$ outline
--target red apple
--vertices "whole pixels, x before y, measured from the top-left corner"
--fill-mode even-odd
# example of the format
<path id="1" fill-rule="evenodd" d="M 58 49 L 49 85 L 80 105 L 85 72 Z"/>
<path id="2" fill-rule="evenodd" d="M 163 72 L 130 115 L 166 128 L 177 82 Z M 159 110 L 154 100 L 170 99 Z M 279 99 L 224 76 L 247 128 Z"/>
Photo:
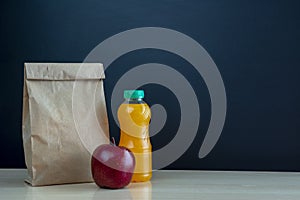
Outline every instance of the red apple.
<path id="1" fill-rule="evenodd" d="M 132 152 L 127 148 L 109 144 L 103 144 L 96 148 L 93 153 L 91 162 L 92 174 L 93 178 L 95 182 L 99 187 L 106 188 L 115 189 L 122 188 L 126 186 L 130 183 L 134 170 L 135 166 L 135 158 Z"/>

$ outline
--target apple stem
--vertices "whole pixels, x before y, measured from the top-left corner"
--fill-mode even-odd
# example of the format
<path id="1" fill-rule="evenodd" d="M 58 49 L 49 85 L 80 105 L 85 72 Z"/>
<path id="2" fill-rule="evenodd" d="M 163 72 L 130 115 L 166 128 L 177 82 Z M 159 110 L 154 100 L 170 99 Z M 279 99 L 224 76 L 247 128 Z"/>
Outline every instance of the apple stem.
<path id="1" fill-rule="evenodd" d="M 112 141 L 114 146 L 116 146 L 115 140 L 113 136 L 112 138 Z"/>

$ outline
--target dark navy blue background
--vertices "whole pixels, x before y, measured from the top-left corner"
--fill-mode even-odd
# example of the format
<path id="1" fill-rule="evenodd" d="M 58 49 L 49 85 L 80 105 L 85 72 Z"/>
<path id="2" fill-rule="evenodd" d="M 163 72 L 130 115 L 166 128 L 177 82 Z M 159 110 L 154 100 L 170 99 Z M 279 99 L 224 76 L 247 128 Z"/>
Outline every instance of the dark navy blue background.
<path id="1" fill-rule="evenodd" d="M 293 171 L 300 171 L 300 68 L 299 64 L 300 28 L 300 3 L 296 0 L 271 0 L 267 1 L 255 0 L 158 0 L 146 1 L 136 0 L 104 1 L 98 0 L 46 1 L 34 0 L 22 1 L 11 0 L 2 3 L 0 8 L 1 18 L 1 43 L 0 61 L 1 65 L 0 90 L 1 94 L 0 127 L 1 134 L 0 145 L 0 167 L 25 167 L 23 154 L 21 132 L 21 119 L 23 76 L 23 65 L 24 61 L 49 62 L 82 62 L 85 57 L 95 46 L 108 37 L 125 30 L 140 27 L 152 26 L 170 28 L 188 35 L 200 43 L 209 53 L 217 65 L 224 80 L 228 101 L 228 110 L 225 126 L 220 139 L 212 152 L 205 158 L 201 160 L 197 156 L 209 122 L 210 112 L 210 103 L 207 89 L 202 79 L 186 61 L 173 54 L 157 50 L 141 50 L 129 53 L 116 60 L 106 72 L 105 86 L 107 102 L 110 102 L 112 89 L 120 76 L 134 66 L 152 61 L 172 66 L 182 73 L 191 83 L 200 101 L 201 115 L 200 129 L 192 145 L 181 158 L 167 168 L 172 169 L 280 170 Z M 179 121 L 177 98 L 168 89 L 158 85 L 145 85 L 148 104 L 160 103 L 166 106 L 168 113 L 168 121 L 162 131 L 152 139 L 154 149 L 159 149 L 168 143 L 176 132 Z M 111 135 L 118 138 L 118 129 L 111 119 Z"/>

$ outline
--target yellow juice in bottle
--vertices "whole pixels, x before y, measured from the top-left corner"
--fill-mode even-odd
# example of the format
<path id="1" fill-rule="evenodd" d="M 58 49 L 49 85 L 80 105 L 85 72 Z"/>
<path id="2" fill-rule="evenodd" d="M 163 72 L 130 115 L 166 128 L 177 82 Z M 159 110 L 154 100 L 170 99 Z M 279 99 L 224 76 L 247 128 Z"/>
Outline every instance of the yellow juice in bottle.
<path id="1" fill-rule="evenodd" d="M 118 110 L 118 118 L 120 126 L 121 132 L 119 146 L 123 146 L 131 150 L 135 156 L 136 164 L 133 176 L 131 182 L 142 182 L 150 180 L 152 176 L 152 147 L 150 142 L 149 133 L 149 126 L 151 115 L 151 111 L 148 105 L 143 101 L 144 95 L 144 90 L 125 90 L 124 93 L 125 102 L 121 104 Z"/>

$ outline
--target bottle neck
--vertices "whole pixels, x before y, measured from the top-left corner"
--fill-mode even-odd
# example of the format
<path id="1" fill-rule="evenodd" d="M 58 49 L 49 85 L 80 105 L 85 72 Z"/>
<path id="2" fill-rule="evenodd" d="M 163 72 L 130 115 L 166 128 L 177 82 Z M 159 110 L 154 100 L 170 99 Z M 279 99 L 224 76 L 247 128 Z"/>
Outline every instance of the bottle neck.
<path id="1" fill-rule="evenodd" d="M 140 104 L 145 103 L 143 100 L 143 98 L 125 98 L 125 103 L 134 104 Z"/>

